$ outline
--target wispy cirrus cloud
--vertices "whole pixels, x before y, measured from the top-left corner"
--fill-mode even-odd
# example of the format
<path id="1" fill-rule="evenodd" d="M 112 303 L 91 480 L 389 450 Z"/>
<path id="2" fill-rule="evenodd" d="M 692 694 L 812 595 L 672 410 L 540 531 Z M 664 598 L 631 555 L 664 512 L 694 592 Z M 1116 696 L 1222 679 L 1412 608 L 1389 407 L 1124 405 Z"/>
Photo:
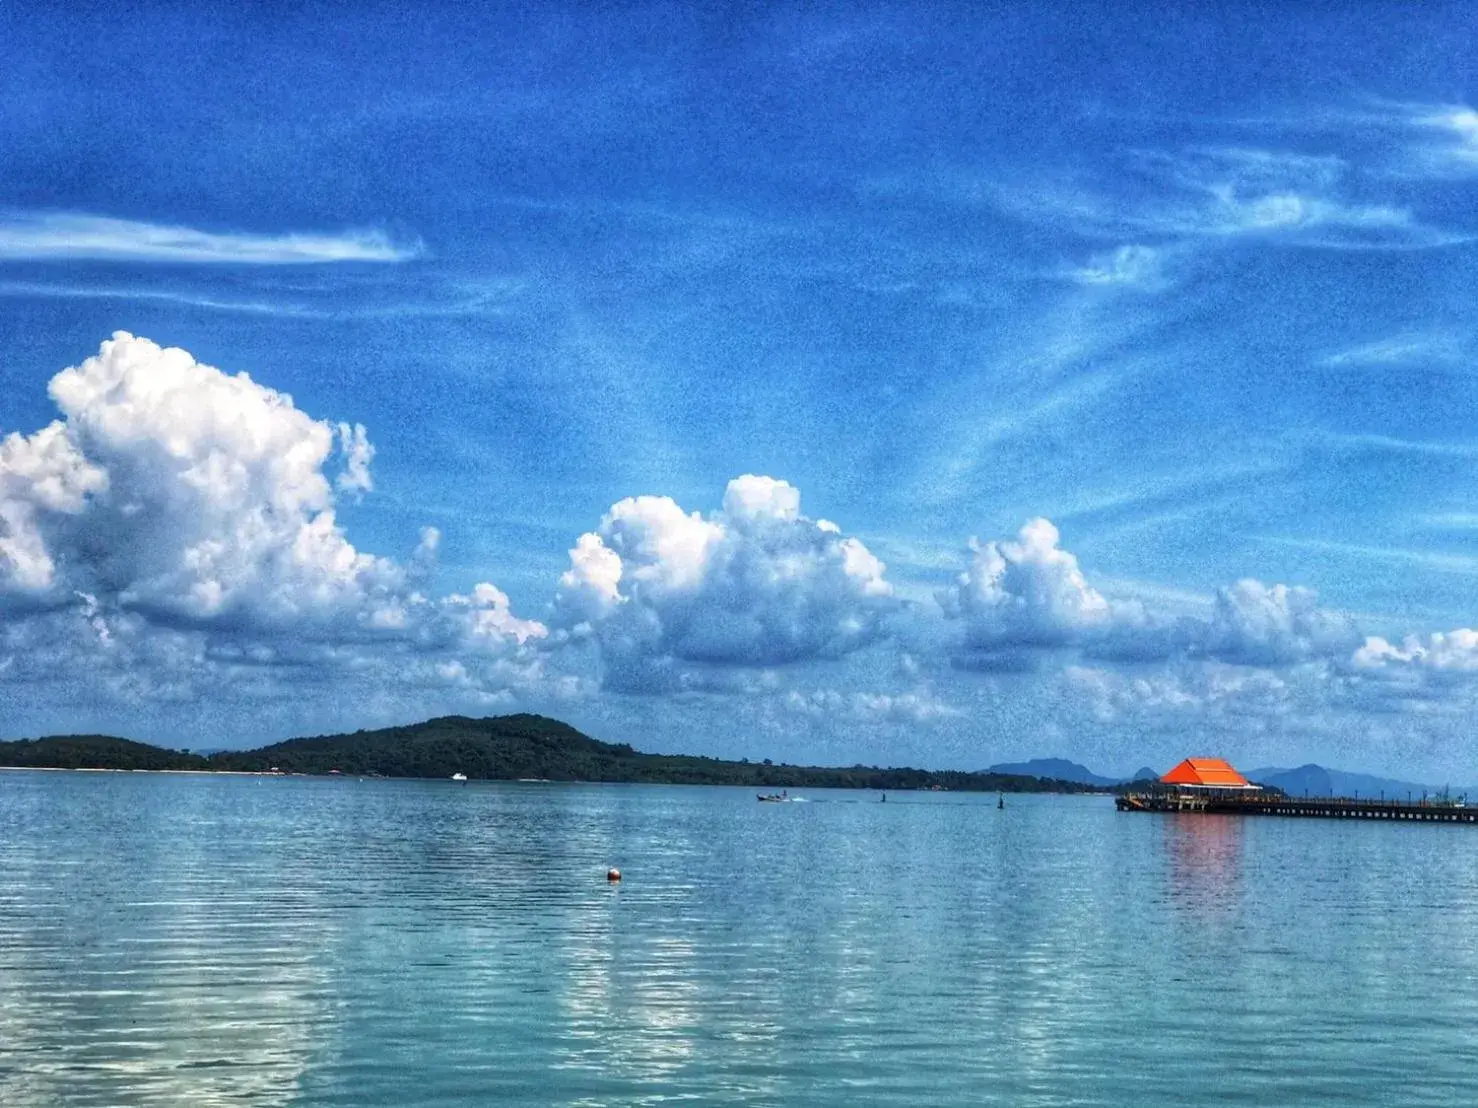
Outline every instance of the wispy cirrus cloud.
<path id="1" fill-rule="evenodd" d="M 1418 566 L 1433 571 L 1467 576 L 1478 575 L 1478 558 L 1472 555 L 1394 547 L 1386 547 L 1295 537 L 1265 535 L 1254 537 L 1254 541 L 1293 548 L 1371 560 Z"/>
<path id="2" fill-rule="evenodd" d="M 1416 525 L 1426 529 L 1439 530 L 1468 531 L 1478 530 L 1478 513 L 1467 511 L 1448 512 L 1425 514 L 1417 517 L 1414 521 Z"/>
<path id="3" fill-rule="evenodd" d="M 77 286 L 21 281 L 0 281 L 0 298 L 19 299 L 108 300 L 138 302 L 153 302 L 225 312 L 320 319 L 332 318 L 330 313 L 309 308 L 298 304 L 257 299 L 234 299 L 166 289 L 92 286 L 88 285 Z"/>
<path id="4" fill-rule="evenodd" d="M 1277 115 L 1226 120 L 1226 125 L 1251 133 L 1288 135 L 1315 134 L 1332 137 L 1359 150 L 1363 168 L 1377 177 L 1414 179 L 1456 179 L 1478 175 L 1478 111 L 1467 104 L 1394 100 L 1366 96 L 1352 105 L 1297 110 Z"/>
<path id="5" fill-rule="evenodd" d="M 1416 113 L 1412 121 L 1414 126 L 1426 132 L 1426 141 L 1416 144 L 1410 152 L 1416 162 L 1436 175 L 1467 176 L 1478 174 L 1478 111 L 1465 105 L 1443 105 L 1430 110 Z"/>
<path id="6" fill-rule="evenodd" d="M 1112 251 L 1092 255 L 1084 265 L 1067 269 L 1065 276 L 1082 285 L 1093 287 L 1130 287 L 1147 289 L 1158 287 L 1162 282 L 1163 251 L 1137 244 L 1126 244 Z"/>
<path id="7" fill-rule="evenodd" d="M 1355 182 L 1352 167 L 1339 157 L 1306 155 L 1295 151 L 1235 146 L 1206 146 L 1175 150 L 1126 150 L 1121 178 L 1111 188 L 1076 182 L 994 190 L 993 199 L 1004 210 L 1018 217 L 1065 226 L 1084 236 L 1147 240 L 1160 243 L 1259 240 L 1291 246 L 1337 250 L 1402 250 L 1440 248 L 1473 240 L 1471 234 L 1426 223 L 1406 204 L 1373 201 Z M 1114 254 L 1083 269 L 1081 275 L 1115 279 Z"/>
<path id="8" fill-rule="evenodd" d="M 1376 149 L 1384 153 L 1373 158 L 1373 168 L 1389 176 L 1431 179 L 1454 179 L 1478 175 L 1478 111 L 1466 104 L 1372 100 L 1352 111 L 1321 112 L 1279 123 L 1287 129 L 1374 136 Z"/>
<path id="9" fill-rule="evenodd" d="M 1361 453 L 1399 455 L 1422 455 L 1437 458 L 1468 459 L 1478 457 L 1478 443 L 1467 441 L 1449 441 L 1405 438 L 1377 433 L 1355 432 L 1318 431 L 1309 433 L 1302 438 L 1308 445 L 1339 453 Z"/>
<path id="10" fill-rule="evenodd" d="M 1140 218 L 1143 227 L 1169 234 L 1224 237 L 1257 236 L 1281 240 L 1297 245 L 1335 249 L 1423 249 L 1465 242 L 1468 236 L 1424 225 L 1407 208 L 1382 205 L 1351 205 L 1323 195 L 1293 191 L 1247 192 L 1232 183 L 1220 183 L 1207 187 L 1205 203 Z"/>
<path id="11" fill-rule="evenodd" d="M 1431 366 L 1448 366 L 1457 365 L 1469 357 L 1468 346 L 1461 337 L 1452 334 L 1428 332 L 1400 334 L 1362 344 L 1332 353 L 1321 359 L 1318 364 L 1327 368 Z"/>
<path id="12" fill-rule="evenodd" d="M 0 280 L 0 299 L 49 299 L 118 301 L 140 303 L 156 303 L 218 312 L 312 320 L 328 320 L 495 315 L 506 311 L 508 302 L 520 293 L 518 282 L 497 282 L 486 288 L 423 292 L 420 299 L 391 299 L 380 303 L 364 302 L 363 296 L 349 306 L 325 301 L 316 305 L 300 300 L 276 299 L 267 294 L 257 298 L 237 298 L 200 291 L 198 283 L 187 290 L 162 287 L 100 285 Z"/>
<path id="13" fill-rule="evenodd" d="M 318 264 L 341 262 L 393 263 L 412 259 L 425 253 L 423 243 L 399 244 L 378 229 L 350 229 L 336 234 L 296 233 L 269 235 L 234 232 L 214 232 L 183 226 L 155 224 L 83 213 L 11 211 L 0 213 L 0 260 L 82 259 L 185 263 L 268 265 Z"/>

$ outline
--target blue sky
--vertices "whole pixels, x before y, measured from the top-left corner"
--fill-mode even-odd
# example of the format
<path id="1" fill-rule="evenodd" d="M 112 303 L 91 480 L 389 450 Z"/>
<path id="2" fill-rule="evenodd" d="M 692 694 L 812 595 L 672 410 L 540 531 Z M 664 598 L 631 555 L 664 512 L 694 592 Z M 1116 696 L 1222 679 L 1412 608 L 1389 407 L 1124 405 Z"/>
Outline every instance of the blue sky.
<path id="1" fill-rule="evenodd" d="M 1461 774 L 1476 754 L 1468 729 L 1478 678 L 1478 444 L 1470 425 L 1478 394 L 1478 94 L 1468 86 L 1477 35 L 1463 6 L 1207 5 L 883 5 L 743 11 L 716 6 L 372 7 L 316 12 L 254 6 L 13 6 L 0 11 L 0 433 L 11 435 L 0 458 L 0 730 L 14 734 L 94 728 L 200 747 L 463 712 L 544 711 L 637 746 L 740 756 L 974 766 L 1031 754 L 1065 754 L 1114 771 L 1210 752 L 1260 764 L 1311 761 L 1410 773 Z"/>

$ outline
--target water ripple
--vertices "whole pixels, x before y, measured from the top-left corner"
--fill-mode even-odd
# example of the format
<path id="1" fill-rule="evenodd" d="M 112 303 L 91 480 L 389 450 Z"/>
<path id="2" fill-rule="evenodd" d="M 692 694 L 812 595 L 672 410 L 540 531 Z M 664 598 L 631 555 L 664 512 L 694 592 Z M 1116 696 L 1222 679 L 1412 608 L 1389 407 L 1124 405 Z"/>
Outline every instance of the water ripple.
<path id="1" fill-rule="evenodd" d="M 1021 797 L 999 813 L 992 797 L 902 796 L 885 806 L 817 793 L 811 805 L 760 806 L 743 790 L 0 772 L 0 1104 L 17 1105 L 795 1104 L 1470 1104 L 1478 1102 L 1478 1066 L 1468 1045 L 1478 1012 L 1478 833 L 1471 829 L 1117 815 L 1103 798 Z M 619 886 L 603 880 L 610 864 L 627 875 Z"/>

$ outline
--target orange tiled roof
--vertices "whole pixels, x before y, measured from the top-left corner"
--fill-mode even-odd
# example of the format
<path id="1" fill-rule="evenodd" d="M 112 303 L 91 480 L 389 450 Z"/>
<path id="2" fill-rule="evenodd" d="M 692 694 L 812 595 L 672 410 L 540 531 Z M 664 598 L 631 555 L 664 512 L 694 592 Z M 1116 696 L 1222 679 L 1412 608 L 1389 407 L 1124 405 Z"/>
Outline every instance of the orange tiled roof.
<path id="1" fill-rule="evenodd" d="M 1225 760 L 1213 758 L 1187 758 L 1161 777 L 1162 783 L 1227 788 L 1250 788 L 1249 782 Z"/>

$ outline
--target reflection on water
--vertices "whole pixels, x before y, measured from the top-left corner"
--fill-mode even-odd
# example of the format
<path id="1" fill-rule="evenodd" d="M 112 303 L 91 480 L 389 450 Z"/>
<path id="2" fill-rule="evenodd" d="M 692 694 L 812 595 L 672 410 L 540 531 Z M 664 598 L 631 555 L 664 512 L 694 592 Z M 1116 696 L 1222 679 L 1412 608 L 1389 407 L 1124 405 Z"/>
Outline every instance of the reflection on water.
<path id="1" fill-rule="evenodd" d="M 24 773 L 0 773 L 0 1104 L 314 1105 L 710 1103 L 1107 1105 L 1153 1103 L 1471 1104 L 1478 1100 L 1478 1066 L 1467 1047 L 1478 996 L 1478 829 L 1117 813 L 1103 797 L 1020 797 L 998 812 L 993 797 L 899 794 L 883 806 L 850 793 L 813 795 L 811 805 L 758 805 L 742 790 Z M 1420 1096 L 1405 1077 L 1421 1058 Z M 603 880 L 611 864 L 626 874 L 619 887 Z"/>
<path id="2" fill-rule="evenodd" d="M 1172 899 L 1176 906 L 1205 923 L 1230 919 L 1234 915 L 1242 896 L 1243 833 L 1248 817 L 1198 813 L 1167 813 L 1159 820 L 1164 836 L 1164 854 Z"/>
<path id="3" fill-rule="evenodd" d="M 137 802 L 140 793 L 114 777 L 72 793 L 51 783 L 61 777 L 6 774 L 3 804 L 5 840 L 0 897 L 0 1097 L 5 1103 L 117 1104 L 122 1089 L 138 1101 L 211 1103 L 257 1097 L 265 1101 L 289 1097 L 308 1059 L 314 1026 L 323 1021 L 324 949 L 332 943 L 334 923 L 313 883 L 295 881 L 256 888 L 261 859 L 245 855 L 247 807 L 230 820 L 205 815 L 209 794 L 183 790 L 173 811 Z M 73 801 L 97 805 L 91 812 L 68 809 Z"/>

